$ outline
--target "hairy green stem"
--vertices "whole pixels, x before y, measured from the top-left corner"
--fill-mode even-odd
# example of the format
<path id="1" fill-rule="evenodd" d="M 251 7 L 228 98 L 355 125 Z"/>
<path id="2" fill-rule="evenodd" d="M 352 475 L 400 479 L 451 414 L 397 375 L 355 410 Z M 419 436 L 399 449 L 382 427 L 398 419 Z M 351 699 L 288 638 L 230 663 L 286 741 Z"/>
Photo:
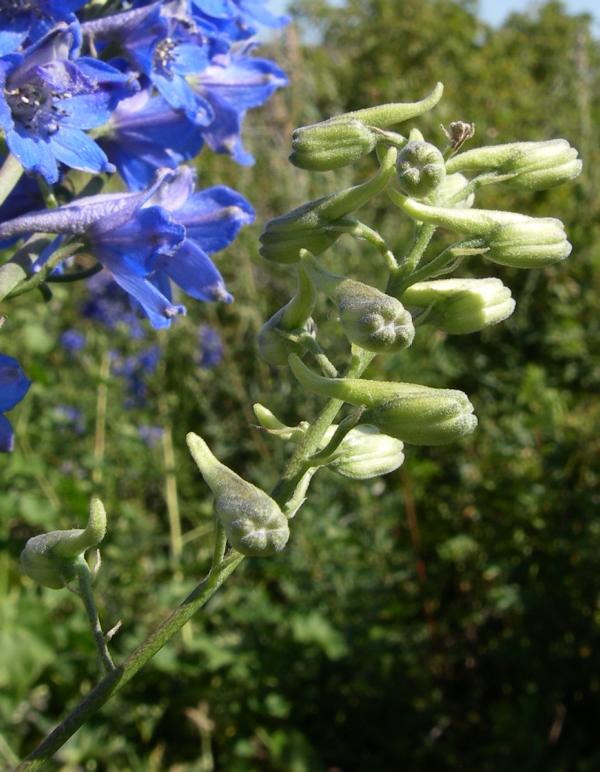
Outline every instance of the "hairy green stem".
<path id="1" fill-rule="evenodd" d="M 73 242 L 55 251 L 50 258 L 38 272 L 27 277 L 17 284 L 14 289 L 2 297 L 7 299 L 11 299 L 20 295 L 38 288 L 46 279 L 52 271 L 60 262 L 76 253 L 83 245 L 79 242 Z M 2 267 L 6 268 L 8 264 Z"/>
<path id="2" fill-rule="evenodd" d="M 98 650 L 99 657 L 103 670 L 108 673 L 116 669 L 108 649 L 100 623 L 93 595 L 91 576 L 90 569 L 83 558 L 77 568 L 78 592 L 82 599 L 85 606 L 93 636 Z"/>
<path id="3" fill-rule="evenodd" d="M 4 203 L 19 181 L 24 171 L 22 166 L 15 156 L 9 154 L 0 169 L 0 206 Z"/>
<path id="4" fill-rule="evenodd" d="M 0 266 L 0 301 L 4 300 L 8 295 L 30 275 L 32 268 L 40 253 L 51 241 L 51 237 L 44 237 L 37 234 L 29 239 L 13 256 L 9 261 Z"/>

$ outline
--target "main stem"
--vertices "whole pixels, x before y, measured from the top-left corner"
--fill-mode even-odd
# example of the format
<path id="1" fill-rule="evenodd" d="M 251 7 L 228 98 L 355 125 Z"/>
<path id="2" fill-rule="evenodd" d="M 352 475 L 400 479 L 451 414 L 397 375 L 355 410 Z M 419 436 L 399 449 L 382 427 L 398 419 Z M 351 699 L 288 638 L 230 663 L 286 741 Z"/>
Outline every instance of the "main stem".
<path id="1" fill-rule="evenodd" d="M 76 707 L 14 771 L 19 772 L 41 769 L 54 753 L 62 747 L 69 738 L 119 690 L 165 645 L 214 594 L 228 577 L 244 559 L 243 555 L 233 551 L 212 569 L 207 576 L 163 622 L 158 628 L 145 639 L 127 658 L 124 663 L 107 674 L 97 685 Z"/>

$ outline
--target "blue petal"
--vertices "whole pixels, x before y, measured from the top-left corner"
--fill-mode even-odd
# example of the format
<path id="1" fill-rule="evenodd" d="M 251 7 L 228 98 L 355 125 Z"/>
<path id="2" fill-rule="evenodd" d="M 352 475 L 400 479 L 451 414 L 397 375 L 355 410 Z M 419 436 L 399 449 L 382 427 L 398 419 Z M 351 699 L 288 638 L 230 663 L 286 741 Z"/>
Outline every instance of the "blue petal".
<path id="1" fill-rule="evenodd" d="M 114 280 L 130 295 L 138 302 L 150 320 L 153 327 L 157 329 L 170 327 L 172 318 L 178 315 L 185 314 L 185 307 L 171 304 L 147 278 L 139 276 L 117 267 L 117 270 L 111 270 Z"/>
<path id="2" fill-rule="evenodd" d="M 227 0 L 192 0 L 192 4 L 199 8 L 202 12 L 207 14 L 207 15 L 219 18 L 229 18 L 231 15 L 231 8 Z"/>
<path id="3" fill-rule="evenodd" d="M 0 414 L 0 452 L 12 452 L 14 448 L 14 432 L 8 419 L 4 416 Z"/>
<path id="4" fill-rule="evenodd" d="M 6 141 L 9 149 L 27 171 L 37 173 L 44 177 L 47 183 L 54 184 L 58 179 L 58 168 L 54 157 L 47 142 L 42 139 L 28 134 L 24 128 L 17 126 L 13 129 L 6 132 Z"/>
<path id="5" fill-rule="evenodd" d="M 232 296 L 227 292 L 223 278 L 208 255 L 192 242 L 187 239 L 173 256 L 159 258 L 157 265 L 157 273 L 163 271 L 186 293 L 197 300 L 206 301 L 220 301 L 228 303 L 233 300 Z"/>
<path id="6" fill-rule="evenodd" d="M 274 15 L 264 7 L 264 0 L 236 0 L 242 12 L 249 15 L 261 24 L 274 28 L 284 26 L 290 22 L 290 17 L 285 15 L 279 16 Z"/>
<path id="7" fill-rule="evenodd" d="M 115 167 L 108 160 L 105 154 L 98 145 L 81 130 L 61 127 L 58 132 L 50 137 L 50 144 L 56 159 L 75 169 L 91 172 L 115 172 Z"/>
<path id="8" fill-rule="evenodd" d="M 3 56 L 16 50 L 28 35 L 29 29 L 29 17 L 25 14 L 21 14 L 11 21 L 2 21 L 4 29 L 0 33 L 0 56 Z"/>
<path id="9" fill-rule="evenodd" d="M 214 65 L 206 69 L 199 77 L 197 81 L 201 92 L 205 94 L 209 99 L 211 94 L 215 93 L 220 97 L 228 101 L 240 111 L 259 106 L 265 103 L 276 89 L 287 85 L 288 81 L 284 72 L 275 64 L 268 60 L 250 57 L 231 58 L 227 57 L 220 57 L 219 65 Z"/>
<path id="10" fill-rule="evenodd" d="M 125 224 L 114 231 L 103 223 L 98 224 L 91 236 L 92 246 L 95 256 L 114 273 L 116 265 L 122 266 L 130 273 L 145 276 L 153 270 L 159 256 L 163 254 L 172 254 L 185 238 L 185 229 L 173 220 L 170 214 L 163 207 L 152 206 L 140 210 Z"/>
<path id="11" fill-rule="evenodd" d="M 0 413 L 3 413 L 13 408 L 17 403 L 23 399 L 31 384 L 31 382 L 26 376 L 17 360 L 7 355 L 0 354 Z"/>
<path id="12" fill-rule="evenodd" d="M 184 78 L 178 75 L 167 77 L 155 72 L 151 76 L 152 81 L 160 93 L 169 104 L 175 109 L 179 109 L 184 110 L 187 116 L 194 119 L 199 110 L 200 106 L 194 91 Z"/>
<path id="13" fill-rule="evenodd" d="M 187 236 L 197 242 L 200 247 L 209 254 L 224 248 L 232 242 L 243 225 L 253 222 L 254 218 L 254 211 L 247 200 L 240 194 L 224 186 L 218 186 L 193 194 L 186 202 L 183 207 L 177 210 L 174 214 L 176 220 L 185 226 Z"/>
<path id="14" fill-rule="evenodd" d="M 245 150 L 240 136 L 242 119 L 244 115 L 215 93 L 210 93 L 209 100 L 214 111 L 216 119 L 207 127 L 201 130 L 208 145 L 214 152 L 228 154 L 237 162 L 243 165 L 251 165 L 255 162 L 252 154 Z"/>

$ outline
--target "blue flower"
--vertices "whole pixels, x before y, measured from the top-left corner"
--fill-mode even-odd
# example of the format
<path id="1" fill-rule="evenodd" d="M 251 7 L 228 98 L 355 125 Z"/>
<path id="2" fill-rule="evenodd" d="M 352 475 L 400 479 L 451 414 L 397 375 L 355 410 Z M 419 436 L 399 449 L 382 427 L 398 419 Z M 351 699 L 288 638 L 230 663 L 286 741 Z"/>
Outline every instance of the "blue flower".
<path id="1" fill-rule="evenodd" d="M 199 330 L 199 346 L 200 350 L 199 354 L 198 363 L 201 368 L 210 369 L 218 365 L 223 357 L 223 344 L 219 335 L 213 328 L 207 325 L 202 325 Z"/>
<path id="2" fill-rule="evenodd" d="M 202 128 L 202 133 L 209 147 L 216 152 L 230 154 L 239 164 L 250 165 L 254 162 L 253 156 L 243 146 L 241 138 L 241 126 L 247 110 L 264 104 L 276 89 L 287 85 L 288 81 L 284 72 L 274 63 L 268 60 L 246 56 L 253 46 L 247 44 L 243 49 L 230 53 L 217 55 L 203 72 L 188 76 L 187 80 L 197 93 L 209 103 L 214 114 L 214 120 L 206 127 Z"/>
<path id="3" fill-rule="evenodd" d="M 67 428 L 71 429 L 77 434 L 81 435 L 85 433 L 85 419 L 81 410 L 73 406 L 67 405 L 56 405 L 54 409 L 54 414 L 61 428 Z"/>
<path id="4" fill-rule="evenodd" d="M 138 435 L 143 442 L 149 447 L 154 447 L 161 441 L 164 434 L 164 430 L 162 427 L 154 425 L 142 425 L 138 427 Z"/>
<path id="5" fill-rule="evenodd" d="M 151 98 L 148 88 L 133 96 L 120 102 L 109 122 L 106 133 L 99 140 L 109 159 L 114 163 L 130 190 L 140 190 L 150 184 L 158 168 L 163 167 L 176 168 L 182 161 L 194 158 L 199 152 L 203 144 L 203 138 L 197 122 L 189 118 L 185 113 L 174 111 L 162 97 Z"/>
<path id="6" fill-rule="evenodd" d="M 67 353 L 74 354 L 84 349 L 87 341 L 86 340 L 85 335 L 74 329 L 69 329 L 62 333 L 60 337 L 60 344 Z"/>
<path id="7" fill-rule="evenodd" d="M 289 22 L 289 16 L 274 16 L 265 6 L 265 0 L 191 0 L 193 15 L 197 18 L 209 18 L 221 32 L 228 35 L 231 40 L 240 40 L 249 38 L 256 33 L 256 23 L 275 28 L 283 26 Z"/>
<path id="8" fill-rule="evenodd" d="M 204 301 L 232 301 L 221 276 L 209 255 L 227 246 L 235 237 L 242 226 L 254 220 L 254 210 L 240 194 L 222 185 L 194 193 L 194 172 L 185 166 L 174 172 L 163 170 L 148 189 L 140 193 L 106 194 L 84 198 L 55 209 L 27 214 L 0 225 L 0 238 L 32 232 L 50 232 L 86 236 L 91 253 L 110 271 L 116 283 L 139 303 L 155 328 L 170 327 L 172 317 L 185 313 L 185 307 L 171 303 L 171 280 L 193 298 Z"/>
<path id="9" fill-rule="evenodd" d="M 153 345 L 135 354 L 122 358 L 117 355 L 113 356 L 113 365 L 112 370 L 113 374 L 124 379 L 129 398 L 126 403 L 126 407 L 135 407 L 143 404 L 147 396 L 147 378 L 155 372 L 160 360 L 160 349 L 157 345 Z"/>
<path id="10" fill-rule="evenodd" d="M 34 42 L 46 34 L 56 22 L 63 21 L 71 22 L 76 20 L 73 12 L 83 5 L 87 0 L 9 0 L 9 3 L 2 3 L 2 28 L 0 32 L 0 56 L 13 52 L 23 43 L 27 41 Z"/>
<path id="11" fill-rule="evenodd" d="M 0 353 L 0 452 L 9 452 L 13 450 L 14 444 L 14 434 L 11 424 L 3 414 L 16 406 L 25 396 L 31 384 L 16 359 Z"/>
<path id="12" fill-rule="evenodd" d="M 157 3 L 83 24 L 83 32 L 93 38 L 94 44 L 112 42 L 118 45 L 123 56 L 153 84 L 166 101 L 175 109 L 183 111 L 191 120 L 209 123 L 213 118 L 210 105 L 189 86 L 186 79 L 188 75 L 202 71 L 208 64 L 213 55 L 228 48 L 226 42 L 207 34 L 208 30 L 201 29 L 185 11 L 187 4 L 173 3 Z"/>
<path id="13" fill-rule="evenodd" d="M 8 147 L 27 171 L 39 173 L 51 184 L 58 180 L 58 163 L 89 172 L 115 171 L 102 150 L 83 130 L 104 125 L 119 100 L 135 92 L 138 86 L 131 78 L 109 65 L 91 58 L 70 59 L 77 54 L 79 35 L 77 26 L 60 23 L 50 33 L 21 53 L 10 54 L 0 58 L 0 126 L 4 131 Z"/>

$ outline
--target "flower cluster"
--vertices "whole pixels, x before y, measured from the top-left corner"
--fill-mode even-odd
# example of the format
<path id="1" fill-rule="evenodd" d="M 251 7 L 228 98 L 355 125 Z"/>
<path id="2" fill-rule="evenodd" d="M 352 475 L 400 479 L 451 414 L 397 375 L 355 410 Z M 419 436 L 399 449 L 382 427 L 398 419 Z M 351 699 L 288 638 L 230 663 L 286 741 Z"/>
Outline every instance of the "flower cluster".
<path id="1" fill-rule="evenodd" d="M 270 14 L 264 0 L 162 0 L 129 4 L 111 3 L 103 13 L 100 4 L 74 0 L 16 0 L 0 16 L 0 134 L 7 150 L 0 169 L 0 246 L 7 247 L 38 233 L 59 235 L 42 245 L 26 276 L 15 279 L 10 262 L 0 267 L 0 299 L 48 281 L 73 280 L 103 269 L 83 313 L 111 326 L 125 320 L 135 338 L 141 335 L 134 311 L 141 310 L 154 328 L 166 328 L 186 308 L 172 296 L 175 285 L 195 300 L 231 302 L 232 298 L 211 256 L 231 243 L 242 226 L 254 220 L 253 208 L 242 195 L 222 185 L 196 191 L 195 172 L 182 164 L 195 158 L 204 146 L 241 164 L 253 164 L 253 157 L 243 144 L 241 133 L 246 112 L 265 103 L 275 90 L 287 84 L 286 76 L 275 63 L 255 56 L 253 38 L 259 26 L 282 27 L 288 18 Z M 68 182 L 70 168 L 93 176 L 77 198 L 67 192 L 82 187 Z M 121 193 L 101 193 L 108 173 L 121 178 Z M 94 258 L 96 266 L 80 268 L 78 256 L 87 261 Z M 124 307 L 118 294 L 125 292 L 132 307 Z"/>

